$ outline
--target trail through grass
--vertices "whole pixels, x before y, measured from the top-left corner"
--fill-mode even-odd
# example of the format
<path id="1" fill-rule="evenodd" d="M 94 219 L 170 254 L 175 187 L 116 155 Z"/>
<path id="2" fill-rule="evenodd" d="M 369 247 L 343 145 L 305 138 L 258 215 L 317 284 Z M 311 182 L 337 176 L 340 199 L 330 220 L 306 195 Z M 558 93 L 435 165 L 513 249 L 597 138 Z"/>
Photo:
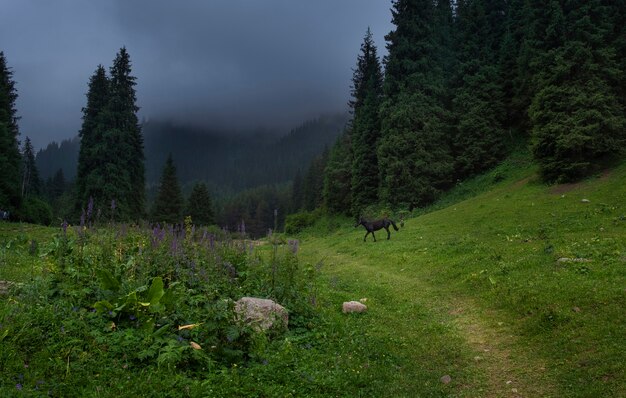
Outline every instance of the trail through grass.
<path id="1" fill-rule="evenodd" d="M 365 332 L 391 355 L 402 359 L 397 371 L 388 381 L 387 396 L 549 397 L 572 396 L 622 396 L 625 387 L 626 321 L 623 310 L 626 306 L 626 216 L 626 167 L 621 167 L 610 174 L 562 189 L 540 185 L 529 169 L 498 183 L 492 191 L 409 220 L 400 232 L 392 232 L 392 239 L 363 242 L 364 229 L 355 230 L 346 225 L 330 236 L 305 238 L 301 256 L 309 261 L 323 258 L 329 293 L 338 309 L 342 301 L 367 298 L 368 314 L 347 321 Z M 444 375 L 451 375 L 451 383 L 445 384 L 439 380 Z"/>

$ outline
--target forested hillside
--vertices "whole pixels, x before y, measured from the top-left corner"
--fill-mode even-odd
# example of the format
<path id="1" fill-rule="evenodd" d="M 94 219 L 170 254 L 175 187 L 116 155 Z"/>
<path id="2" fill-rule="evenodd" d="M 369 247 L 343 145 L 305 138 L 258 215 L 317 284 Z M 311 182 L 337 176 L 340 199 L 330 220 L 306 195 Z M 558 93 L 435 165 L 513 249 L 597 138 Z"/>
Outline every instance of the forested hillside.
<path id="1" fill-rule="evenodd" d="M 232 135 L 204 128 L 195 128 L 161 121 L 149 121 L 142 124 L 144 139 L 146 162 L 146 176 L 149 187 L 158 182 L 162 167 L 170 152 L 176 164 L 180 181 L 183 185 L 199 180 L 208 182 L 215 191 L 233 192 L 266 184 L 286 182 L 292 179 L 298 170 L 309 162 L 327 146 L 331 145 L 344 128 L 347 121 L 347 115 L 338 114 L 322 116 L 306 122 L 290 131 L 287 135 L 281 136 L 265 131 Z M 75 179 L 80 141 L 77 137 L 70 140 L 64 140 L 60 144 L 53 142 L 37 153 L 36 160 L 43 179 L 49 179 L 61 168 L 68 181 Z"/>
<path id="2" fill-rule="evenodd" d="M 426 206 L 456 184 L 497 165 L 517 143 L 522 142 L 530 147 L 545 182 L 575 181 L 614 164 L 622 158 L 626 134 L 624 62 L 626 51 L 624 30 L 626 10 L 624 2 L 592 1 L 448 0 L 398 0 L 393 2 L 392 20 L 396 28 L 386 36 L 387 55 L 383 58 L 384 72 L 382 77 L 375 44 L 369 31 L 365 35 L 353 75 L 352 108 L 353 118 L 350 128 L 331 150 L 325 169 L 324 197 L 317 202 L 333 212 L 358 215 L 375 205 L 409 209 Z"/>

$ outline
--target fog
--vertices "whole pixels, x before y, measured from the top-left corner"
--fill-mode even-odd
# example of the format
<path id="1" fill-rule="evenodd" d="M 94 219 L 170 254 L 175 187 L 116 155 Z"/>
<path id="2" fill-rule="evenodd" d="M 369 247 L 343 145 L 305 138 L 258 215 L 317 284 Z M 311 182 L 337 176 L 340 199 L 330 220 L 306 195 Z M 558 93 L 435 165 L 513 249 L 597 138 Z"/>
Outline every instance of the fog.
<path id="1" fill-rule="evenodd" d="M 22 138 L 29 135 L 37 149 L 49 142 L 75 136 L 80 127 L 88 80 L 99 63 L 109 67 L 120 47 L 126 46 L 133 64 L 133 73 L 137 78 L 137 92 L 140 118 L 153 118 L 234 131 L 249 130 L 261 128 L 284 132 L 305 120 L 321 114 L 345 111 L 349 96 L 351 75 L 365 31 L 370 26 L 381 55 L 385 53 L 384 37 L 391 29 L 391 1 L 370 0 L 314 1 L 272 0 L 190 0 L 179 2 L 158 0 L 89 2 L 77 0 L 0 0 L 0 47 L 13 71 L 19 96 L 17 103 Z"/>

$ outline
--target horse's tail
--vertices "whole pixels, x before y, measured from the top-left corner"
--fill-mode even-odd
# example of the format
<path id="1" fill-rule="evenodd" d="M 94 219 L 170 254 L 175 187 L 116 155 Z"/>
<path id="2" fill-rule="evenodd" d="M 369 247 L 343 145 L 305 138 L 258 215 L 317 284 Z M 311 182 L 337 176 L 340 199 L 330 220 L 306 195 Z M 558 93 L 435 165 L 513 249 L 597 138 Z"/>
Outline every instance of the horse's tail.
<path id="1" fill-rule="evenodd" d="M 399 229 L 393 220 L 389 219 L 390 222 L 395 230 L 395 231 L 399 231 Z"/>

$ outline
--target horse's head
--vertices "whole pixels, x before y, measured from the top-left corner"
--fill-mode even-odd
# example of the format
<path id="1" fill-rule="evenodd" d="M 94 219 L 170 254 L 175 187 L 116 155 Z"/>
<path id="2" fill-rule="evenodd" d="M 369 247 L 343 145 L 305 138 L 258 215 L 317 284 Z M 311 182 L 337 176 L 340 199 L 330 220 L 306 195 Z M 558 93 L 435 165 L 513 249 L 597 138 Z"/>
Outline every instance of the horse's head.
<path id="1" fill-rule="evenodd" d="M 363 221 L 362 217 L 359 217 L 358 221 L 357 222 L 354 226 L 355 228 L 359 226 L 363 223 Z"/>

